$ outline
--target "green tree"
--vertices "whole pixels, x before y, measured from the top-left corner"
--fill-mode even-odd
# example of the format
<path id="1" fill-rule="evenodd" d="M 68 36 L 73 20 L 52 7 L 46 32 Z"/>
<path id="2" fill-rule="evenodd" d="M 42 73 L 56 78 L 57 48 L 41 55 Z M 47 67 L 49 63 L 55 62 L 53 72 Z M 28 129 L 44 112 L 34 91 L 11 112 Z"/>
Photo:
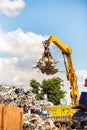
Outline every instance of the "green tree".
<path id="1" fill-rule="evenodd" d="M 35 93 L 36 93 L 37 100 L 38 99 L 43 99 L 44 94 L 47 94 L 48 98 L 48 101 L 50 101 L 55 105 L 61 104 L 60 103 L 60 99 L 64 98 L 65 96 L 65 94 L 66 92 L 62 90 L 63 84 L 62 82 L 64 81 L 60 78 L 58 77 L 50 79 L 46 80 L 43 80 L 41 84 L 35 80 L 32 79 L 30 82 L 30 86 L 33 88 L 32 92 Z"/>
<path id="2" fill-rule="evenodd" d="M 47 80 L 43 80 L 41 85 L 42 91 L 43 94 L 47 94 L 48 98 L 49 102 L 50 101 L 55 105 L 61 104 L 60 103 L 60 99 L 65 97 L 65 93 L 67 93 L 60 88 L 63 87 L 63 83 L 62 85 L 63 80 L 58 77 L 56 78 L 49 79 Z"/>
<path id="3" fill-rule="evenodd" d="M 44 94 L 42 93 L 40 93 L 40 83 L 33 79 L 30 81 L 30 85 L 32 88 L 32 92 L 36 94 L 36 98 L 39 99 L 41 99 L 42 100 L 44 96 Z"/>
<path id="4" fill-rule="evenodd" d="M 40 86 L 40 83 L 33 79 L 30 81 L 30 85 L 32 88 L 33 89 L 32 92 L 38 94 Z"/>

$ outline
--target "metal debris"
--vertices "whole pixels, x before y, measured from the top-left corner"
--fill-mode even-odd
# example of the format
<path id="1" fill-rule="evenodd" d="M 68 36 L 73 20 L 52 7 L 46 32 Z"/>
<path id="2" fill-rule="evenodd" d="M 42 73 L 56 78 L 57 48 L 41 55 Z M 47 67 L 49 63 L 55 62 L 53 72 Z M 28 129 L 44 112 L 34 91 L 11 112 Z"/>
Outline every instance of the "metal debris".
<path id="1" fill-rule="evenodd" d="M 8 105 L 16 105 L 14 106 L 22 107 L 23 109 L 24 114 L 23 119 L 23 130 L 49 130 L 47 129 L 52 130 L 58 130 L 60 129 L 56 126 L 54 121 L 49 117 L 47 113 L 45 114 L 43 114 L 44 110 L 46 113 L 46 109 L 45 105 L 41 105 L 41 103 L 42 101 L 36 99 L 36 95 L 30 90 L 26 90 L 19 88 L 21 87 L 13 86 L 9 86 L 9 87 L 4 85 L 0 85 L 0 103 Z M 48 104 L 46 102 L 48 101 L 44 101 L 44 104 Z"/>
<path id="2" fill-rule="evenodd" d="M 41 73 L 45 74 L 46 72 L 47 75 L 54 74 L 58 72 L 58 69 L 56 67 L 56 63 L 57 63 L 53 58 L 50 52 L 49 45 L 48 45 L 44 43 L 43 42 L 44 50 L 43 55 L 42 56 L 37 63 L 36 67 L 34 68 L 39 68 L 41 72 Z"/>

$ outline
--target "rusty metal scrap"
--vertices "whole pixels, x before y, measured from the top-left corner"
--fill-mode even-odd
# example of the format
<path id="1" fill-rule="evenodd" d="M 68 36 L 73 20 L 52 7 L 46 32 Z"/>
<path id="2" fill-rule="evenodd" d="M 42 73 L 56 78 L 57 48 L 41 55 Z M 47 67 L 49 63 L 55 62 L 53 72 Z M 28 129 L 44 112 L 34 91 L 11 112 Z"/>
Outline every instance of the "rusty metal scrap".
<path id="1" fill-rule="evenodd" d="M 46 107 L 45 106 L 41 106 L 41 101 L 36 99 L 36 95 L 33 93 L 32 93 L 31 89 L 30 91 L 28 90 L 23 90 L 18 93 L 15 92 L 18 92 L 14 90 L 21 89 L 15 86 L 9 86 L 7 89 L 6 86 L 1 85 L 0 88 L 0 103 L 12 106 L 16 106 L 22 108 L 23 108 L 23 130 L 48 130 L 46 129 L 53 130 L 58 130 L 58 129 L 55 124 L 53 120 L 52 119 L 47 116 L 49 115 L 45 116 L 41 115 L 41 112 L 44 110 L 46 110 Z"/>
<path id="2" fill-rule="evenodd" d="M 45 74 L 46 72 L 47 75 L 54 74 L 58 72 L 58 69 L 56 67 L 56 63 L 57 63 L 53 58 L 50 52 L 49 46 L 47 44 L 43 43 L 44 48 L 44 52 L 43 52 L 42 56 L 37 63 L 37 66 L 36 67 L 40 69 L 41 73 Z"/>

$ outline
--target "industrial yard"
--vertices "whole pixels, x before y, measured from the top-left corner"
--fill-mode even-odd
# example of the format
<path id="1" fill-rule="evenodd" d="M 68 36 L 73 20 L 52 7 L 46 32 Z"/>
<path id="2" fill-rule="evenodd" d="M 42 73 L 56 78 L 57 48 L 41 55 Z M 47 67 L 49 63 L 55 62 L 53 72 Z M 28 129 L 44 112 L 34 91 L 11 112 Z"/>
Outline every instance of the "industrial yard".
<path id="1" fill-rule="evenodd" d="M 87 43 L 87 19 L 86 15 L 87 11 L 87 0 L 0 0 L 0 130 L 87 130 L 87 67 L 86 63 Z"/>

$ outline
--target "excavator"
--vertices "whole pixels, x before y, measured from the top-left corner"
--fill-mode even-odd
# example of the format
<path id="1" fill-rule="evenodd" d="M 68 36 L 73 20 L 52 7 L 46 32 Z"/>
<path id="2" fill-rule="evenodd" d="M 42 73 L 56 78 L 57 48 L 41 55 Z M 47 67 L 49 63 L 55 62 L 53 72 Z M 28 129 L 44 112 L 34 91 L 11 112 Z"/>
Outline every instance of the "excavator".
<path id="1" fill-rule="evenodd" d="M 74 115 L 72 117 L 73 122 L 71 126 L 70 130 L 73 129 L 79 130 L 80 129 L 84 130 L 85 126 L 87 130 L 87 92 L 81 92 L 81 95 L 79 96 L 77 81 L 77 79 L 75 71 L 73 65 L 71 56 L 72 50 L 72 49 L 57 38 L 57 36 L 53 36 L 55 35 L 51 36 L 48 39 L 43 42 L 44 50 L 43 54 L 39 61 L 38 60 L 37 65 L 36 67 L 40 69 L 41 73 L 48 75 L 52 75 L 58 72 L 58 69 L 56 67 L 57 62 L 53 59 L 52 55 L 51 55 L 49 47 L 51 43 L 54 43 L 61 51 L 63 56 L 64 62 L 66 73 L 67 80 L 70 82 L 70 96 L 72 100 L 72 106 L 75 106 L 72 108 L 78 109 L 76 113 L 74 113 Z M 84 86 L 87 87 L 87 79 L 85 79 L 85 82 Z M 80 100 L 79 98 L 80 96 Z"/>
<path id="2" fill-rule="evenodd" d="M 50 52 L 50 51 L 49 47 L 51 43 L 54 43 L 62 52 L 63 57 L 64 59 L 64 63 L 66 71 L 66 76 L 68 81 L 70 81 L 70 90 L 71 88 L 70 96 L 72 100 L 72 104 L 77 105 L 78 103 L 78 92 L 77 79 L 73 65 L 71 55 L 72 51 L 71 48 L 66 45 L 62 42 L 55 36 L 51 36 L 47 39 L 49 40 L 45 40 L 43 43 L 44 47 L 44 52 L 37 65 L 38 68 L 40 69 L 42 73 L 46 73 L 47 75 L 54 74 L 58 72 L 57 68 L 54 67 L 56 67 L 56 63 L 57 63 L 53 58 Z"/>

